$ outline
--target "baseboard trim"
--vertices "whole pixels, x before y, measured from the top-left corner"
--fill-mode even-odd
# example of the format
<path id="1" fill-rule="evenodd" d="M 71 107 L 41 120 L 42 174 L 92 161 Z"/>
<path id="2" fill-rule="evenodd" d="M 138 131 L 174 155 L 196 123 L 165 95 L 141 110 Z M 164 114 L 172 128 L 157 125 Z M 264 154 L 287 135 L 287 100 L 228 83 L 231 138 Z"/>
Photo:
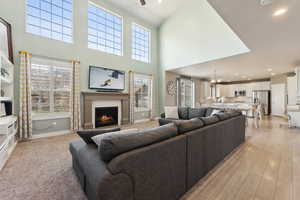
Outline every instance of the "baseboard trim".
<path id="1" fill-rule="evenodd" d="M 135 120 L 134 123 L 135 124 L 139 123 L 143 123 L 151 121 L 151 119 L 143 119 L 139 120 Z"/>
<path id="2" fill-rule="evenodd" d="M 43 134 L 34 135 L 29 139 L 37 139 L 50 137 L 57 136 L 58 136 L 70 134 L 73 132 L 70 130 L 64 130 L 66 131 L 61 131 L 51 132 Z"/>

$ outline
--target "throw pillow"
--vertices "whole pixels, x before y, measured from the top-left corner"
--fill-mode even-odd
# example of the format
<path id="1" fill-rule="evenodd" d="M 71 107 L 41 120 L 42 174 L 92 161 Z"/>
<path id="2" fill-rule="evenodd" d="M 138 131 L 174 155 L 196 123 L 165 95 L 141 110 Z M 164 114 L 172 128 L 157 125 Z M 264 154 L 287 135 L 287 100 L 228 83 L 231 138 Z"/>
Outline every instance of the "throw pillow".
<path id="1" fill-rule="evenodd" d="M 100 135 L 97 135 L 91 138 L 98 147 L 100 146 L 102 141 L 104 138 L 108 138 L 113 136 L 132 133 L 134 132 L 138 132 L 138 129 L 129 129 L 127 130 L 123 130 L 112 132 L 105 133 Z"/>
<path id="2" fill-rule="evenodd" d="M 104 134 L 104 133 L 120 131 L 122 129 L 118 128 L 111 128 L 107 129 L 97 129 L 83 130 L 77 131 L 77 134 L 83 139 L 86 144 L 94 143 L 94 142 L 91 138 L 97 135 Z"/>
<path id="3" fill-rule="evenodd" d="M 178 111 L 178 107 L 174 106 L 166 106 L 165 109 L 165 114 L 166 118 L 178 119 L 179 118 Z"/>
<path id="4" fill-rule="evenodd" d="M 214 109 L 210 115 L 211 116 L 212 116 L 221 112 L 221 110 Z"/>

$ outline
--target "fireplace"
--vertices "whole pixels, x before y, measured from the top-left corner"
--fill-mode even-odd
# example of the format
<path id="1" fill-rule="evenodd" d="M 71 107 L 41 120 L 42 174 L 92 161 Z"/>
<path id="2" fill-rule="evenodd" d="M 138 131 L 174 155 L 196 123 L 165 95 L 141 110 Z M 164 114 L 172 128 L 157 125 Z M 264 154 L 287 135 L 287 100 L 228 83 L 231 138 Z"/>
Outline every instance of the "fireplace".
<path id="1" fill-rule="evenodd" d="M 95 110 L 95 128 L 97 128 L 105 126 L 113 125 L 117 125 L 119 124 L 118 119 L 119 121 L 118 111 L 118 107 L 96 107 Z"/>

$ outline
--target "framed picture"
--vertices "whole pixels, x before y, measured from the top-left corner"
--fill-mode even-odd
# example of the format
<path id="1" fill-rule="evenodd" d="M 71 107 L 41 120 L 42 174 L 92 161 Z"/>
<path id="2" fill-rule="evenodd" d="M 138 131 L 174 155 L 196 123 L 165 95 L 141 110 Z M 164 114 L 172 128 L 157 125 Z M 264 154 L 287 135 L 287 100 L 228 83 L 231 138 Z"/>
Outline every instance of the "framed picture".
<path id="1" fill-rule="evenodd" d="M 5 55 L 6 55 L 9 60 L 13 63 L 13 55 L 12 42 L 12 38 L 11 25 L 3 19 L 0 16 L 0 51 Z"/>

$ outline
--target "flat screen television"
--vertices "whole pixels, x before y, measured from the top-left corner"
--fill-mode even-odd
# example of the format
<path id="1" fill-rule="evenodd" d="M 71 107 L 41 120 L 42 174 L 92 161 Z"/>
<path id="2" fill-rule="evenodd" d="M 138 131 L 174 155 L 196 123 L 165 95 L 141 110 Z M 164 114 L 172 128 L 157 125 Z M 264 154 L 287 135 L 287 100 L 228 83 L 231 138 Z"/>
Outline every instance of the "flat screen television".
<path id="1" fill-rule="evenodd" d="M 96 89 L 100 91 L 121 91 L 125 89 L 125 72 L 123 71 L 105 68 L 103 67 L 90 66 L 89 69 L 89 88 L 92 89 Z"/>

